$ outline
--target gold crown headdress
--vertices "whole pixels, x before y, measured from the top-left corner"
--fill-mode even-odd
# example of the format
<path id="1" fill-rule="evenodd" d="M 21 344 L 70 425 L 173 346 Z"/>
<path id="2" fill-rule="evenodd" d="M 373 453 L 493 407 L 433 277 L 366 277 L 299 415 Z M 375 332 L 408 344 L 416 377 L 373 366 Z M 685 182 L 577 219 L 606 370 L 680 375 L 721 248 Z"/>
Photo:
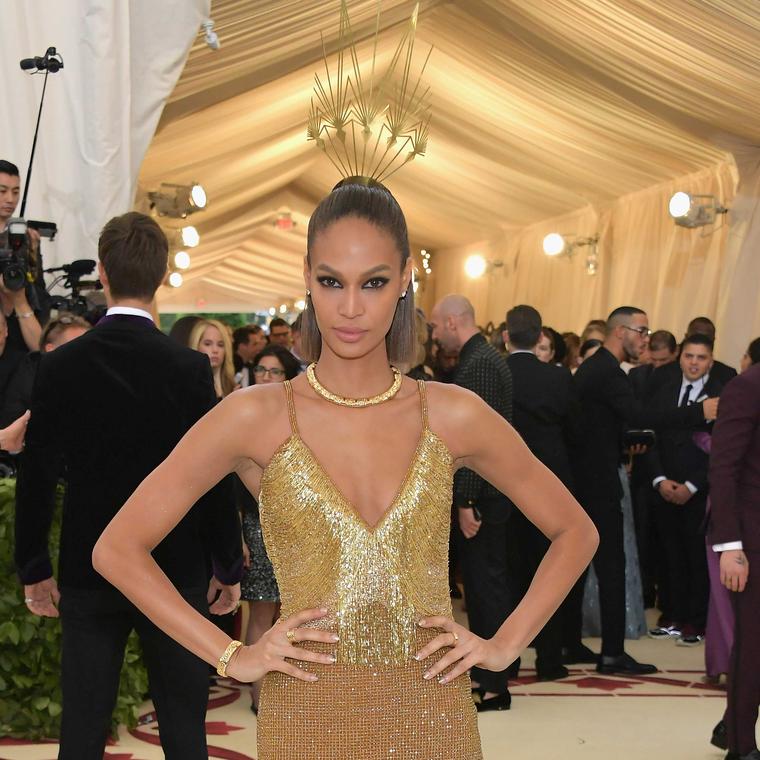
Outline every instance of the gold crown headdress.
<path id="1" fill-rule="evenodd" d="M 418 155 L 424 155 L 427 147 L 430 117 L 430 88 L 424 86 L 421 79 L 432 51 L 431 47 L 416 81 L 411 81 L 412 59 L 419 5 L 416 5 L 408 26 L 383 74 L 376 72 L 378 42 L 380 29 L 380 2 L 378 9 L 371 69 L 368 78 L 361 71 L 356 44 L 352 33 L 346 0 L 341 0 L 337 70 L 335 77 L 331 73 L 323 37 L 322 42 L 326 81 L 315 75 L 315 101 L 312 97 L 307 127 L 307 140 L 314 140 L 318 148 L 324 152 L 343 177 L 366 183 L 373 182 L 381 183 Z M 345 56 L 349 52 L 352 73 L 346 71 Z M 399 63 L 402 67 L 398 75 Z"/>

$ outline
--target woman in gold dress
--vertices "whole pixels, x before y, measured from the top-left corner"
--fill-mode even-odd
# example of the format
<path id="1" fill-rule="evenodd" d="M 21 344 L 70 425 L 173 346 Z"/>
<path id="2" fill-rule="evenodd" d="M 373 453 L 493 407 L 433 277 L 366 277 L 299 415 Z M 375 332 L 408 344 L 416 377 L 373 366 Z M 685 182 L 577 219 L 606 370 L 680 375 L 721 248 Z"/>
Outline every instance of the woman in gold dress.
<path id="1" fill-rule="evenodd" d="M 252 386 L 227 398 L 190 430 L 171 455 L 141 484 L 101 537 L 93 556 L 95 567 L 164 631 L 223 673 L 245 683 L 264 677 L 258 724 L 259 759 L 474 760 L 482 756 L 467 670 L 474 666 L 501 671 L 515 659 L 547 621 L 590 560 L 598 541 L 592 524 L 559 481 L 532 456 L 508 423 L 476 396 L 458 387 L 405 379 L 391 364 L 407 361 L 415 348 L 412 267 L 405 219 L 393 196 L 383 186 L 348 181 L 339 184 L 310 217 L 304 272 L 308 300 L 302 330 L 304 348 L 317 363 L 290 383 Z M 258 498 L 264 537 L 282 595 L 282 617 L 255 645 L 241 647 L 184 602 L 149 554 L 201 495 L 232 470 Z M 447 553 L 452 480 L 456 468 L 471 467 L 511 498 L 553 542 L 526 596 L 491 640 L 481 639 L 453 621 L 448 589 Z"/>

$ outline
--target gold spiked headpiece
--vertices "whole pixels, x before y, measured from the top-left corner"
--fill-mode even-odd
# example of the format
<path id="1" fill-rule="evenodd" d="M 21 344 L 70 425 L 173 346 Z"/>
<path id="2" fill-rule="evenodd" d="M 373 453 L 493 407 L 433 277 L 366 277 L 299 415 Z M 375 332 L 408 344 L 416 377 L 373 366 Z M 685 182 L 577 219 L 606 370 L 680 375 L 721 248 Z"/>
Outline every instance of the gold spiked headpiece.
<path id="1" fill-rule="evenodd" d="M 307 127 L 307 139 L 315 141 L 318 148 L 324 152 L 344 178 L 366 183 L 374 182 L 381 183 L 418 155 L 424 155 L 427 147 L 430 117 L 430 90 L 421 81 L 431 50 L 427 55 L 416 81 L 412 80 L 412 58 L 419 7 L 417 3 L 407 28 L 383 74 L 376 71 L 380 15 L 379 2 L 370 72 L 362 72 L 349 18 L 346 0 L 341 0 L 337 73 L 331 73 L 323 37 L 322 42 L 326 80 L 315 74 L 315 85 Z M 350 55 L 350 65 L 345 62 L 346 54 Z"/>

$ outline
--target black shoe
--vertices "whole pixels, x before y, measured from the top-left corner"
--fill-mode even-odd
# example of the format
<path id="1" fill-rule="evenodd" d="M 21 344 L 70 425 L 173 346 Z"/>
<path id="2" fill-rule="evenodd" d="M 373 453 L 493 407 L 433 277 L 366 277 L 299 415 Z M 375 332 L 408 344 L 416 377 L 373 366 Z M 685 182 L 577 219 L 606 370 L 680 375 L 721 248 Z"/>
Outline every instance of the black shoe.
<path id="1" fill-rule="evenodd" d="M 537 679 L 542 682 L 553 681 L 563 679 L 569 676 L 569 672 L 567 668 L 562 665 L 556 665 L 556 666 L 548 668 L 537 669 Z"/>
<path id="2" fill-rule="evenodd" d="M 727 728 L 725 722 L 722 720 L 714 727 L 710 741 L 711 744 L 716 747 L 724 750 L 728 750 Z"/>
<path id="3" fill-rule="evenodd" d="M 511 695 L 508 691 L 502 694 L 486 699 L 482 698 L 480 702 L 476 703 L 476 708 L 477 712 L 482 712 L 496 710 L 500 711 L 505 710 L 509 710 L 511 707 Z"/>
<path id="4" fill-rule="evenodd" d="M 564 665 L 573 664 L 597 664 L 600 658 L 591 650 L 586 646 L 581 643 L 573 647 L 562 649 L 562 662 Z"/>
<path id="5" fill-rule="evenodd" d="M 608 675 L 616 675 L 639 676 L 653 674 L 659 672 L 655 665 L 647 664 L 643 664 L 638 662 L 632 657 L 626 653 L 614 658 L 600 657 L 599 662 L 596 669 L 598 673 Z"/>

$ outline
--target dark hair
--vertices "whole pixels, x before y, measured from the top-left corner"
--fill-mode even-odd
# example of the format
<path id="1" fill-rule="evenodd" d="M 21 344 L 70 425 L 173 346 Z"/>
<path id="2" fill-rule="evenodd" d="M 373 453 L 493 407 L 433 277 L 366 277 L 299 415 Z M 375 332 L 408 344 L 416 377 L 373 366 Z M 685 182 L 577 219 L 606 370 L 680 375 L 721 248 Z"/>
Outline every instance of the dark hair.
<path id="1" fill-rule="evenodd" d="M 687 345 L 700 345 L 708 348 L 712 354 L 714 347 L 714 342 L 712 338 L 707 335 L 699 333 L 694 333 L 683 340 L 681 347 L 682 353 Z"/>
<path id="2" fill-rule="evenodd" d="M 339 183 L 319 204 L 309 220 L 307 239 L 307 261 L 311 267 L 310 255 L 317 236 L 339 220 L 348 217 L 355 217 L 366 220 L 391 236 L 400 254 L 400 268 L 402 272 L 410 256 L 410 250 L 406 220 L 398 203 L 391 193 L 379 183 L 359 184 L 355 179 Z M 391 326 L 386 336 L 386 348 L 391 364 L 405 364 L 413 360 L 416 348 L 415 310 L 413 289 L 410 284 L 405 298 L 399 299 Z M 303 313 L 301 339 L 304 358 L 309 361 L 317 361 L 321 350 L 322 340 L 311 300 L 307 296 L 307 307 Z"/>
<path id="3" fill-rule="evenodd" d="M 164 279 L 168 264 L 168 243 L 165 235 L 160 227 L 150 216 L 137 212 L 129 212 L 113 218 L 106 224 L 101 233 L 98 244 L 98 257 L 105 270 L 111 294 L 115 298 L 133 298 L 145 301 L 152 300 L 156 291 Z"/>
<path id="4" fill-rule="evenodd" d="M 540 333 L 547 337 L 550 343 L 552 351 L 556 353 L 556 346 L 555 331 L 551 328 L 547 326 L 542 326 Z"/>
<path id="5" fill-rule="evenodd" d="M 190 335 L 197 322 L 201 320 L 201 316 L 191 315 L 187 315 L 176 320 L 172 326 L 169 333 L 169 337 L 181 345 L 189 348 L 190 342 Z"/>
<path id="6" fill-rule="evenodd" d="M 650 350 L 658 351 L 666 348 L 670 353 L 675 354 L 677 350 L 677 342 L 675 336 L 667 330 L 659 330 L 652 333 L 649 343 Z"/>
<path id="7" fill-rule="evenodd" d="M 710 337 L 714 340 L 716 332 L 715 324 L 707 317 L 701 316 L 691 320 L 687 328 L 686 334 L 689 336 L 696 334 L 706 335 Z"/>
<path id="8" fill-rule="evenodd" d="M 290 324 L 285 320 L 281 318 L 277 317 L 271 320 L 269 324 L 269 330 L 271 336 L 271 330 L 276 327 L 282 327 L 284 326 L 290 328 Z"/>
<path id="9" fill-rule="evenodd" d="M 517 305 L 506 313 L 506 329 L 509 334 L 510 345 L 517 349 L 530 350 L 538 343 L 542 329 L 542 322 L 540 313 L 533 307 L 528 305 Z"/>
<path id="10" fill-rule="evenodd" d="M 286 374 L 286 379 L 291 380 L 299 374 L 301 367 L 298 361 L 291 352 L 282 346 L 274 344 L 270 344 L 260 351 L 256 356 L 253 361 L 254 366 L 258 365 L 261 359 L 267 356 L 274 356 L 281 363 Z"/>
<path id="11" fill-rule="evenodd" d="M 233 350 L 236 351 L 241 344 L 247 344 L 251 335 L 262 333 L 262 328 L 258 325 L 244 325 L 246 326 L 239 327 L 234 330 L 232 334 L 233 344 Z"/>
<path id="12" fill-rule="evenodd" d="M 41 334 L 39 345 L 40 351 L 44 352 L 47 344 L 52 343 L 61 335 L 69 329 L 76 328 L 87 330 L 91 329 L 92 325 L 81 317 L 69 314 L 61 314 L 57 318 L 52 320 L 46 325 Z"/>
<path id="13" fill-rule="evenodd" d="M 602 341 L 595 339 L 589 339 L 584 342 L 581 346 L 579 352 L 579 356 L 584 359 L 588 351 L 595 347 L 602 346 Z"/>
<path id="14" fill-rule="evenodd" d="M 753 365 L 760 363 L 760 337 L 753 340 L 749 345 L 747 352 Z"/>
<path id="15" fill-rule="evenodd" d="M 647 313 L 637 307 L 629 306 L 625 306 L 617 308 L 610 313 L 607 319 L 606 328 L 609 332 L 616 325 L 610 324 L 619 317 L 630 317 L 639 314 L 645 314 Z"/>
<path id="16" fill-rule="evenodd" d="M 20 176 L 18 167 L 14 164 L 6 160 L 0 159 L 0 172 L 12 176 Z"/>
<path id="17" fill-rule="evenodd" d="M 543 328 L 551 332 L 554 354 L 553 361 L 559 365 L 563 362 L 567 352 L 567 348 L 561 334 L 553 328 L 549 327 Z"/>

